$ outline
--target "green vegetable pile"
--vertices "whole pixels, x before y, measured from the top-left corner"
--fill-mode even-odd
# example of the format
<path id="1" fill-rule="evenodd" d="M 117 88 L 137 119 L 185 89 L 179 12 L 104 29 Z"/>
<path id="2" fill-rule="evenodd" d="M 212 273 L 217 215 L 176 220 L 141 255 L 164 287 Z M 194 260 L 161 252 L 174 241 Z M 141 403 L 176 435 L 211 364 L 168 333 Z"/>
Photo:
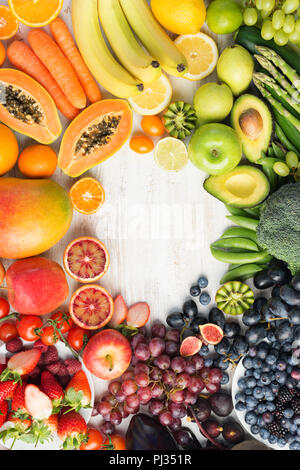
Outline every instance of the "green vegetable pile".
<path id="1" fill-rule="evenodd" d="M 292 273 L 295 274 L 300 271 L 300 183 L 284 185 L 277 191 L 271 195 L 263 205 L 261 211 L 260 220 L 256 231 L 258 244 L 276 258 L 281 260 L 287 262 Z"/>

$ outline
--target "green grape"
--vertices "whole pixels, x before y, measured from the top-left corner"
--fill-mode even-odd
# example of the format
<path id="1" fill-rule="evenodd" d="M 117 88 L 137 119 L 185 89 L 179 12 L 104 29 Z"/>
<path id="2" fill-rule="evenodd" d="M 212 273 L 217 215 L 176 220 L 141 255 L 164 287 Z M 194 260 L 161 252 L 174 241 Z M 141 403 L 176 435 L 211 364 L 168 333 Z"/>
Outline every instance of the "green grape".
<path id="1" fill-rule="evenodd" d="M 285 0 L 285 2 L 283 4 L 282 8 L 285 14 L 289 14 L 295 12 L 299 7 L 299 0 Z"/>
<path id="2" fill-rule="evenodd" d="M 279 30 L 283 27 L 285 20 L 285 15 L 283 11 L 281 10 L 275 10 L 272 17 L 272 25 L 275 30 Z"/>
<path id="3" fill-rule="evenodd" d="M 297 168 L 299 163 L 298 157 L 296 153 L 292 151 L 290 151 L 286 154 L 285 158 L 287 166 L 291 169 L 293 168 Z"/>
<path id="4" fill-rule="evenodd" d="M 263 0 L 256 0 L 255 4 L 257 9 L 260 10 L 264 9 L 263 8 Z"/>
<path id="5" fill-rule="evenodd" d="M 300 33 L 300 18 L 296 20 L 295 25 L 295 31 L 299 33 Z"/>
<path id="6" fill-rule="evenodd" d="M 263 10 L 270 11 L 272 11 L 274 9 L 275 5 L 275 0 L 263 0 Z"/>
<path id="7" fill-rule="evenodd" d="M 276 174 L 280 176 L 285 177 L 289 175 L 290 173 L 290 168 L 288 167 L 286 163 L 282 162 L 277 162 L 273 165 L 273 169 Z"/>
<path id="8" fill-rule="evenodd" d="M 274 34 L 274 30 L 272 26 L 272 23 L 270 19 L 265 19 L 262 26 L 261 33 L 262 38 L 266 40 L 270 40 L 273 38 Z"/>
<path id="9" fill-rule="evenodd" d="M 286 45 L 288 43 L 289 37 L 282 29 L 280 30 L 275 32 L 274 36 L 274 40 L 277 45 L 282 46 Z"/>
<path id="10" fill-rule="evenodd" d="M 297 15 L 299 19 L 300 17 L 300 8 L 297 9 Z"/>
<path id="11" fill-rule="evenodd" d="M 287 15 L 285 19 L 285 21 L 283 27 L 283 31 L 288 34 L 291 34 L 294 30 L 295 26 L 295 22 L 294 15 Z"/>
<path id="12" fill-rule="evenodd" d="M 256 24 L 258 17 L 257 12 L 255 8 L 246 8 L 243 15 L 244 21 L 244 23 L 249 26 L 252 26 Z"/>
<path id="13" fill-rule="evenodd" d="M 300 32 L 297 32 L 295 29 L 289 36 L 289 41 L 294 44 L 300 43 Z"/>
<path id="14" fill-rule="evenodd" d="M 264 19 L 268 18 L 270 16 L 271 12 L 271 10 L 261 10 L 261 17 Z"/>

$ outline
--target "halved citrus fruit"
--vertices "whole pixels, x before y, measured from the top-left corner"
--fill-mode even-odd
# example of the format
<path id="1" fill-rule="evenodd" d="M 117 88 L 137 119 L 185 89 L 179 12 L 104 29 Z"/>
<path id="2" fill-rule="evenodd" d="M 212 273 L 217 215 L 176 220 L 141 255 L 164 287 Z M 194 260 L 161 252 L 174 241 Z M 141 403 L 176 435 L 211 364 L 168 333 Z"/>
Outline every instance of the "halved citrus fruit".
<path id="1" fill-rule="evenodd" d="M 156 115 L 162 112 L 170 103 L 172 96 L 172 86 L 169 79 L 166 75 L 162 74 L 161 77 L 149 85 L 146 85 L 143 92 L 132 98 L 129 98 L 128 100 L 134 111 L 143 116 L 148 115 Z"/>
<path id="2" fill-rule="evenodd" d="M 155 160 L 159 167 L 166 171 L 170 171 L 175 172 L 179 171 L 187 165 L 188 161 L 188 154 L 186 146 L 184 142 L 173 137 L 167 137 L 160 140 L 156 146 L 155 153 Z"/>
<path id="3" fill-rule="evenodd" d="M 57 17 L 61 10 L 63 5 L 63 0 L 8 0 L 9 5 L 15 15 L 21 23 L 31 27 L 40 27 L 45 26 L 49 24 Z"/>
<path id="4" fill-rule="evenodd" d="M 212 73 L 216 66 L 218 58 L 218 49 L 214 40 L 206 34 L 199 32 L 200 33 L 183 35 L 176 37 L 175 44 L 185 57 L 188 63 L 188 71 L 183 77 L 190 80 L 200 80 L 206 77 Z"/>
<path id="5" fill-rule="evenodd" d="M 74 322 L 75 323 L 82 328 L 88 330 L 95 330 L 104 327 L 110 320 L 113 314 L 114 306 L 113 298 L 107 291 L 107 290 L 100 286 L 95 284 L 88 285 L 85 285 L 76 290 L 71 298 L 69 310 L 71 316 Z"/>
<path id="6" fill-rule="evenodd" d="M 103 204 L 105 199 L 105 193 L 103 188 L 99 182 L 95 179 L 91 177 L 86 177 L 79 180 L 71 187 L 70 194 L 71 199 L 74 209 L 81 213 L 88 215 L 96 213 Z"/>
<path id="7" fill-rule="evenodd" d="M 0 39 L 3 40 L 8 39 L 15 35 L 18 30 L 19 26 L 19 22 L 15 15 L 14 14 L 11 9 L 6 6 L 2 5 L 0 5 Z"/>
<path id="8" fill-rule="evenodd" d="M 72 278 L 80 282 L 87 283 L 95 282 L 104 276 L 108 269 L 110 262 L 109 254 L 104 244 L 95 238 L 91 237 L 81 237 L 72 241 L 67 247 L 65 251 L 63 260 L 65 269 Z"/>

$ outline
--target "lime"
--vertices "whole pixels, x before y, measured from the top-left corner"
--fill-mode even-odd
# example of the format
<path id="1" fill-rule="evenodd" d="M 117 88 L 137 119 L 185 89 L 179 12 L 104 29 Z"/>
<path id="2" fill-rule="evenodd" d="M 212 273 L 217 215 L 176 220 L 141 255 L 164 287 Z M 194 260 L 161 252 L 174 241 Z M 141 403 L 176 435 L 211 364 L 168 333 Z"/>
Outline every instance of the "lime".
<path id="1" fill-rule="evenodd" d="M 233 0 L 213 0 L 208 7 L 206 20 L 208 25 L 212 32 L 219 34 L 227 34 L 232 33 L 240 27 L 243 22 L 243 16 L 242 11 L 240 5 Z"/>
<path id="2" fill-rule="evenodd" d="M 186 146 L 183 142 L 175 138 L 171 137 L 167 137 L 160 140 L 157 145 L 155 151 L 155 160 L 159 167 L 167 171 L 171 171 L 175 172 L 179 171 L 185 167 L 188 161 L 188 154 Z"/>

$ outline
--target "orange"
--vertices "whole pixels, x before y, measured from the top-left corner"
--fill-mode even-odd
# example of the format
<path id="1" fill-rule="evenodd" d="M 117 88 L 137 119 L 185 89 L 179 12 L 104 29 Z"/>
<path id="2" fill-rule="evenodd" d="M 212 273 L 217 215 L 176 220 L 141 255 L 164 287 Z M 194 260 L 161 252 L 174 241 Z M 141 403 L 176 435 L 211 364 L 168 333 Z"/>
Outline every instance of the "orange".
<path id="1" fill-rule="evenodd" d="M 2 5 L 0 7 L 0 39 L 4 40 L 10 38 L 15 35 L 19 27 L 19 23 L 18 20 L 11 10 L 11 9 L 6 6 Z"/>
<path id="2" fill-rule="evenodd" d="M 91 177 L 86 177 L 79 180 L 71 187 L 70 194 L 71 199 L 74 209 L 81 213 L 88 215 L 96 213 L 99 208 L 103 205 L 105 198 L 105 193 L 103 188 L 99 182 L 95 179 Z"/>
<path id="3" fill-rule="evenodd" d="M 95 282 L 104 276 L 108 269 L 110 262 L 109 254 L 105 245 L 95 238 L 91 237 L 81 237 L 72 241 L 66 248 L 63 261 L 66 272 L 74 279 L 80 282 L 87 283 Z"/>
<path id="4" fill-rule="evenodd" d="M 63 5 L 63 0 L 8 0 L 9 5 L 13 12 L 20 22 L 28 26 L 33 27 L 40 27 L 48 25 L 51 22 L 57 17 L 61 10 Z"/>
<path id="5" fill-rule="evenodd" d="M 69 311 L 72 318 L 75 323 L 82 328 L 88 330 L 95 330 L 104 327 L 110 320 L 113 314 L 114 306 L 113 298 L 106 289 L 96 284 L 89 284 L 81 287 L 75 291 L 70 301 Z"/>
<path id="6" fill-rule="evenodd" d="M 54 150 L 50 146 L 37 144 L 25 148 L 21 153 L 18 162 L 18 166 L 21 173 L 25 176 L 32 178 L 47 178 L 51 177 L 54 173 L 57 165 L 57 156 Z"/>
<path id="7" fill-rule="evenodd" d="M 2 66 L 4 62 L 6 57 L 6 53 L 5 48 L 2 42 L 0 42 L 0 66 Z"/>
<path id="8" fill-rule="evenodd" d="M 8 172 L 13 168 L 17 161 L 19 153 L 19 148 L 17 140 L 13 132 L 6 126 L 0 123 L 0 175 L 3 175 Z"/>

